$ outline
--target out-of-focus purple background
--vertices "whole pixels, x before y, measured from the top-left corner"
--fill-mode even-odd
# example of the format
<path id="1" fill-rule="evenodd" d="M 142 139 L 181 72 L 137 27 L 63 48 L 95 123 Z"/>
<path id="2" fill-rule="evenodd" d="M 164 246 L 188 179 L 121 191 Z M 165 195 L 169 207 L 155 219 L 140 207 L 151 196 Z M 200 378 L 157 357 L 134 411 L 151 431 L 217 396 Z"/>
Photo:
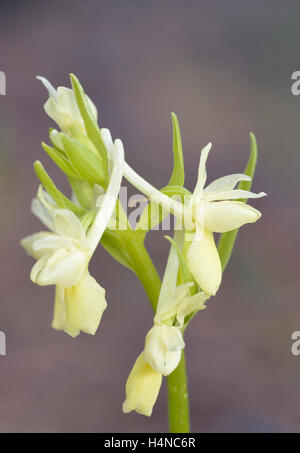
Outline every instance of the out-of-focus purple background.
<path id="1" fill-rule="evenodd" d="M 260 222 L 241 229 L 233 258 L 225 274 L 221 289 L 206 311 L 200 313 L 190 325 L 186 337 L 193 431 L 225 432 L 240 431 L 298 431 L 300 423 L 300 358 L 291 354 L 291 333 L 300 329 L 299 280 L 299 240 L 300 98 L 291 94 L 291 73 L 299 69 L 300 35 L 300 5 L 293 1 L 172 1 L 152 2 L 138 0 L 116 1 L 1 1 L 0 5 L 0 69 L 7 75 L 7 95 L 0 97 L 0 195 L 1 221 L 0 249 L 1 271 L 0 329 L 7 335 L 7 357 L 0 357 L 0 431 L 5 432 L 95 432 L 161 432 L 167 430 L 165 388 L 161 393 L 151 418 L 121 412 L 125 382 L 132 366 L 143 345 L 145 333 L 151 326 L 151 309 L 141 286 L 135 276 L 115 262 L 104 250 L 98 250 L 92 264 L 92 273 L 106 289 L 109 304 L 95 338 L 82 334 L 75 340 L 51 329 L 53 287 L 35 287 L 28 277 L 33 262 L 19 246 L 19 239 L 42 228 L 28 209 L 39 185 L 31 165 L 36 158 L 41 160 L 60 187 L 67 190 L 66 182 L 39 146 L 51 124 L 42 109 L 47 94 L 34 75 L 45 75 L 56 85 L 69 85 L 68 73 L 75 72 L 100 111 L 100 123 L 125 142 L 126 160 L 158 187 L 164 186 L 170 175 L 172 158 L 170 111 L 176 112 L 180 120 L 185 156 L 187 187 L 191 189 L 195 182 L 200 148 L 209 141 L 214 142 L 208 165 L 209 179 L 242 171 L 249 154 L 249 131 L 255 131 L 259 146 L 259 162 L 253 190 L 266 191 L 270 196 L 252 203 L 264 213 Z M 165 263 L 168 245 L 160 232 L 152 232 L 148 242 L 154 260 L 161 272 Z"/>

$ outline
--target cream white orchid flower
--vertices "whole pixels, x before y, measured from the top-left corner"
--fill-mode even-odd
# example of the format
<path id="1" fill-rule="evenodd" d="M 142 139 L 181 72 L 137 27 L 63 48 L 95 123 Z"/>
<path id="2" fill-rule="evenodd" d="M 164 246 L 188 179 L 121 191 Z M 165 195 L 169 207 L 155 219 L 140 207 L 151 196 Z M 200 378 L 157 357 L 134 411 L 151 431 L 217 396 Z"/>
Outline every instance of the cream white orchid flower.
<path id="1" fill-rule="evenodd" d="M 194 283 L 187 283 L 176 287 L 170 297 L 162 303 L 158 304 L 157 310 L 154 319 L 154 325 L 147 334 L 145 342 L 144 357 L 146 361 L 150 364 L 153 369 L 165 376 L 171 374 L 177 367 L 181 358 L 181 351 L 185 346 L 181 330 L 184 324 L 185 317 L 191 313 L 201 310 L 205 308 L 205 301 L 207 297 L 204 293 L 200 292 L 192 296 L 190 294 L 190 288 Z"/>
<path id="2" fill-rule="evenodd" d="M 127 413 L 133 410 L 143 415 L 151 416 L 154 405 L 158 396 L 162 381 L 162 377 L 171 374 L 177 367 L 181 358 L 181 352 L 185 345 L 181 331 L 183 324 L 184 317 L 191 313 L 205 308 L 204 302 L 207 298 L 201 293 L 190 297 L 189 290 L 190 285 L 187 284 L 177 288 L 174 295 L 175 299 L 170 299 L 159 315 L 155 317 L 155 322 L 153 328 L 148 332 L 145 342 L 145 349 L 138 357 L 128 378 L 126 385 L 126 398 L 123 404 L 123 412 Z M 174 313 L 176 313 L 176 326 L 170 324 L 170 315 L 172 319 Z M 168 321 L 165 321 L 165 315 Z"/>
<path id="3" fill-rule="evenodd" d="M 79 110 L 73 89 L 62 87 L 55 89 L 51 83 L 45 77 L 37 76 L 36 78 L 41 81 L 44 86 L 48 91 L 49 97 L 44 106 L 44 108 L 49 117 L 53 119 L 58 125 L 62 132 L 72 136 L 74 131 L 77 138 L 80 130 L 80 143 L 86 146 L 97 154 L 98 153 L 94 145 L 87 136 L 84 123 Z M 138 189 L 145 193 L 145 190 L 152 191 L 152 198 L 155 202 L 157 192 L 158 196 L 157 202 L 164 196 L 164 203 L 168 205 L 171 203 L 171 211 L 179 217 L 182 215 L 182 208 L 180 204 L 175 202 L 170 201 L 170 198 L 160 193 L 149 184 L 141 177 L 124 161 L 124 175 L 128 181 L 132 183 Z M 114 146 L 110 131 L 103 127 L 100 132 L 104 144 L 108 155 L 109 172 L 111 171 L 112 163 L 112 158 Z M 64 148 L 59 131 L 52 129 L 49 134 L 52 143 L 60 150 L 64 150 Z M 98 114 L 97 109 L 89 97 L 86 96 L 90 109 L 97 122 Z"/>
<path id="4" fill-rule="evenodd" d="M 201 152 L 198 174 L 198 180 L 194 192 L 188 199 L 188 204 L 183 204 L 170 198 L 159 191 L 137 174 L 125 162 L 124 169 L 125 178 L 153 201 L 159 204 L 180 220 L 188 233 L 186 239 L 191 243 L 186 256 L 190 272 L 201 288 L 208 295 L 215 295 L 221 282 L 222 274 L 221 263 L 212 233 L 221 233 L 236 229 L 247 223 L 254 223 L 262 216 L 259 211 L 245 203 L 237 200 L 242 199 L 265 197 L 264 191 L 257 194 L 243 190 L 233 190 L 239 181 L 250 181 L 250 177 L 244 174 L 234 174 L 222 177 L 214 181 L 205 188 L 206 176 L 206 162 L 211 146 L 210 142 Z"/>
<path id="5" fill-rule="evenodd" d="M 49 219 L 51 223 L 51 232 L 41 232 L 28 237 L 22 240 L 21 244 L 31 256 L 37 260 L 31 271 L 31 280 L 35 283 L 42 286 L 49 285 L 56 285 L 54 316 L 52 324 L 53 328 L 64 331 L 75 338 L 81 331 L 91 334 L 95 333 L 107 304 L 105 298 L 105 291 L 88 272 L 88 265 L 91 255 L 87 238 L 81 222 L 73 212 L 63 209 L 59 209 L 45 200 L 47 196 L 40 188 L 38 198 L 33 203 L 33 209 L 39 218 L 44 218 L 45 208 L 51 206 L 51 211 L 47 211 L 49 215 L 44 223 L 49 225 Z"/>
<path id="6" fill-rule="evenodd" d="M 51 118 L 58 124 L 62 132 L 69 133 L 71 127 L 75 125 L 83 132 L 85 132 L 85 127 L 78 107 L 73 89 L 62 87 L 55 89 L 49 81 L 45 77 L 37 76 L 36 78 L 41 81 L 49 93 L 49 97 L 44 106 L 45 111 L 48 115 Z M 91 100 L 87 97 L 90 109 L 96 120 L 98 115 L 96 107 Z"/>
<path id="7" fill-rule="evenodd" d="M 121 140 L 116 140 L 114 146 L 114 160 L 109 185 L 106 192 L 101 198 L 101 204 L 94 220 L 87 232 L 78 218 L 74 213 L 68 210 L 58 208 L 46 192 L 40 187 L 37 198 L 32 202 L 32 211 L 44 224 L 50 231 L 44 231 L 25 238 L 20 242 L 27 252 L 37 260 L 31 271 L 31 280 L 39 285 L 56 285 L 54 316 L 52 325 L 55 329 L 63 330 L 73 337 L 77 336 L 81 331 L 91 334 L 95 334 L 106 306 L 105 291 L 88 272 L 88 264 L 109 222 L 114 209 L 120 188 L 123 173 L 124 155 L 123 146 Z"/>
<path id="8" fill-rule="evenodd" d="M 123 412 L 127 413 L 134 410 L 143 415 L 150 416 L 158 395 L 162 380 L 162 376 L 167 376 L 173 372 L 177 367 L 181 358 L 181 352 L 185 345 L 181 331 L 184 325 L 184 320 L 186 316 L 193 312 L 201 310 L 205 308 L 205 302 L 208 296 L 201 292 L 192 296 L 190 294 L 190 289 L 193 284 L 192 282 L 176 286 L 179 263 L 177 253 L 172 245 L 170 252 L 157 307 L 156 313 L 154 317 L 154 326 L 151 328 L 146 337 L 144 350 L 137 359 L 126 383 L 126 398 L 123 404 Z M 182 236 L 182 232 L 176 232 L 177 240 Z"/>
<path id="9" fill-rule="evenodd" d="M 206 169 L 206 161 L 212 144 L 208 144 L 201 152 L 198 174 L 198 180 L 188 206 L 194 225 L 189 229 L 193 231 L 192 240 L 186 256 L 190 271 L 202 290 L 209 295 L 215 295 L 221 282 L 222 274 L 221 264 L 218 252 L 214 240 L 213 233 L 221 233 L 233 230 L 239 228 L 244 224 L 256 222 L 262 215 L 259 211 L 243 202 L 235 200 L 241 199 L 258 198 L 267 195 L 263 192 L 256 194 L 252 192 L 243 190 L 233 190 L 237 183 L 241 181 L 249 181 L 251 178 L 244 174 L 234 174 L 222 177 L 214 181 L 205 188 L 204 187 L 207 178 Z"/>

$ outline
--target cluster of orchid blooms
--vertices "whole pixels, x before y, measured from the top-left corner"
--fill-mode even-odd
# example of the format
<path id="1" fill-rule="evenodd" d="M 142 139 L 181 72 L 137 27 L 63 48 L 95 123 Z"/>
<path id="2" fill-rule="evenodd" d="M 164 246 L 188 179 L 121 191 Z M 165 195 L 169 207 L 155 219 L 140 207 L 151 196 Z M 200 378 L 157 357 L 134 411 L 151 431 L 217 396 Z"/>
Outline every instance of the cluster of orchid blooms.
<path id="1" fill-rule="evenodd" d="M 52 146 L 42 143 L 43 148 L 67 177 L 72 189 L 72 199 L 67 198 L 55 185 L 39 161 L 35 162 L 34 167 L 41 182 L 36 198 L 32 202 L 32 211 L 48 229 L 24 238 L 21 242 L 27 253 L 37 260 L 31 271 L 31 280 L 38 285 L 55 285 L 53 327 L 75 337 L 81 332 L 94 335 L 107 306 L 105 291 L 89 273 L 89 262 L 99 244 L 105 239 L 105 248 L 121 263 L 134 270 L 134 264 L 130 258 L 124 237 L 128 233 L 127 242 L 139 234 L 143 241 L 146 233 L 153 224 L 161 221 L 162 214 L 149 222 L 142 222 L 132 229 L 118 199 L 123 177 L 149 198 L 151 206 L 160 205 L 165 213 L 171 213 L 176 220 L 174 237 L 170 241 L 170 251 L 156 307 L 153 326 L 146 335 L 144 349 L 135 362 L 126 384 L 126 398 L 123 404 L 123 412 L 136 411 L 150 417 L 162 383 L 162 377 L 171 374 L 179 364 L 184 346 L 183 333 L 190 319 L 200 310 L 204 309 L 206 301 L 218 291 L 222 276 L 222 267 L 219 253 L 215 243 L 213 233 L 224 233 L 235 230 L 247 223 L 255 222 L 261 215 L 259 211 L 245 203 L 245 199 L 263 197 L 264 193 L 256 194 L 242 188 L 235 189 L 235 185 L 250 187 L 251 176 L 244 174 L 234 174 L 217 179 L 206 187 L 206 161 L 211 147 L 211 143 L 201 150 L 197 184 L 192 194 L 183 187 L 184 177 L 180 134 L 177 118 L 173 114 L 174 140 L 174 169 L 168 185 L 162 191 L 155 188 L 141 177 L 125 162 L 123 145 L 120 139 L 113 140 L 108 129 L 99 129 L 96 108 L 84 91 L 77 78 L 71 74 L 72 88 L 59 87 L 55 89 L 46 78 L 38 77 L 50 93 L 44 107 L 47 114 L 57 123 L 59 130 L 50 129 L 49 136 Z M 143 223 L 145 231 L 140 235 Z M 150 212 L 147 205 L 145 213 Z M 136 240 L 134 246 L 139 246 Z"/>

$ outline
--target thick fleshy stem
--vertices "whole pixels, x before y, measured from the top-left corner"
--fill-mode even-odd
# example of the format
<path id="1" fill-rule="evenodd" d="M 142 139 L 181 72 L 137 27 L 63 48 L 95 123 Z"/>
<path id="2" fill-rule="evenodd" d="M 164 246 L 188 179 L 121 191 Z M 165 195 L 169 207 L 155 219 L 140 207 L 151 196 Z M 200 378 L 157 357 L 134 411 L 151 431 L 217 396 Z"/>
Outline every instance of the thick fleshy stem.
<path id="1" fill-rule="evenodd" d="M 136 274 L 138 278 L 141 282 L 148 297 L 155 314 L 161 287 L 161 281 L 156 269 L 150 256 L 143 243 L 144 242 L 139 242 L 131 241 L 132 237 L 128 236 L 129 237 L 124 236 L 124 241 L 125 241 L 127 250 L 129 254 L 134 265 L 134 269 Z"/>
<path id="2" fill-rule="evenodd" d="M 182 350 L 181 361 L 175 370 L 167 378 L 168 406 L 169 432 L 172 433 L 189 433 L 190 431 L 188 387 L 187 380 L 185 356 L 184 350 Z"/>

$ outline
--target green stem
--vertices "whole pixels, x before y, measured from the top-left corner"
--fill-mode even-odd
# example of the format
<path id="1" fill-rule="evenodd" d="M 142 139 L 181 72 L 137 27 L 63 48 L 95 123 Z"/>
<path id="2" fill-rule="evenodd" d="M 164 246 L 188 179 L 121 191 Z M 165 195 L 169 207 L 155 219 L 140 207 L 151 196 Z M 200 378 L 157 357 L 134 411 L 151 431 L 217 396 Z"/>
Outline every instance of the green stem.
<path id="1" fill-rule="evenodd" d="M 126 246 L 127 250 L 130 255 L 132 262 L 135 268 L 135 272 L 137 276 L 141 282 L 150 301 L 152 308 L 155 313 L 160 291 L 161 286 L 161 282 L 159 276 L 151 258 L 143 243 L 134 241 L 129 238 L 127 241 L 125 238 Z"/>
<path id="2" fill-rule="evenodd" d="M 189 410 L 188 391 L 184 349 L 182 351 L 181 360 L 178 366 L 172 374 L 167 377 L 169 429 L 171 433 L 189 433 Z M 135 271 L 145 290 L 151 303 L 152 307 L 155 313 L 160 291 L 161 283 L 157 271 L 145 247 L 140 243 L 136 243 L 129 239 L 126 243 L 126 247 L 131 257 L 132 261 L 135 265 Z"/>
<path id="3" fill-rule="evenodd" d="M 174 371 L 174 372 L 167 377 L 168 405 L 169 431 L 171 433 L 190 433 L 189 412 L 189 405 L 188 390 L 186 368 L 184 348 L 182 351 L 181 360 L 178 366 Z"/>

